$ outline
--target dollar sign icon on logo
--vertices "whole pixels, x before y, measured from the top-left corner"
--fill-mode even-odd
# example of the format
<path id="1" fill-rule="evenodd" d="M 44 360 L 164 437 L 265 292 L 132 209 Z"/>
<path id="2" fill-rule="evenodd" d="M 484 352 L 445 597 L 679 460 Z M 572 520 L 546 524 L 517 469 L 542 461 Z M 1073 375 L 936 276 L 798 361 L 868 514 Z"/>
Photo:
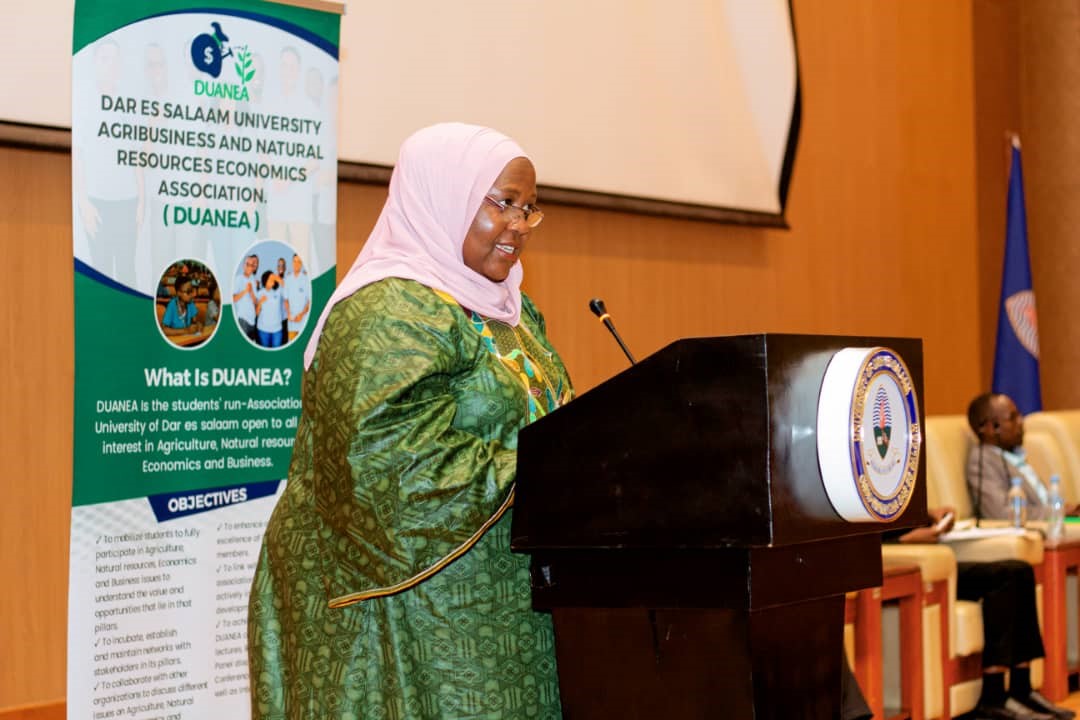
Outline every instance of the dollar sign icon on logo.
<path id="1" fill-rule="evenodd" d="M 199 35 L 193 40 L 191 48 L 191 58 L 196 69 L 209 75 L 214 78 L 218 78 L 221 72 L 223 59 L 232 55 L 232 50 L 227 46 L 228 38 L 223 32 L 220 24 L 212 21 L 213 33 L 204 33 Z"/>

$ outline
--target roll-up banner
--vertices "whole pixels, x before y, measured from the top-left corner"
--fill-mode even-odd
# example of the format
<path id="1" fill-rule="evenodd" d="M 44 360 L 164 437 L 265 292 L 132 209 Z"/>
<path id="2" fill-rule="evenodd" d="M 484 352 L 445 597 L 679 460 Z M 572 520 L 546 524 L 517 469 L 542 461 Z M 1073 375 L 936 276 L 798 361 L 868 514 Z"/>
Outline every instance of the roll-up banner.
<path id="1" fill-rule="evenodd" d="M 339 6 L 326 2 L 309 7 L 251 0 L 76 0 L 74 25 L 72 138 L 75 331 L 74 458 L 69 591 L 68 718 L 240 718 L 249 716 L 246 635 L 248 593 L 263 528 L 284 484 L 299 412 L 303 349 L 334 284 Z"/>

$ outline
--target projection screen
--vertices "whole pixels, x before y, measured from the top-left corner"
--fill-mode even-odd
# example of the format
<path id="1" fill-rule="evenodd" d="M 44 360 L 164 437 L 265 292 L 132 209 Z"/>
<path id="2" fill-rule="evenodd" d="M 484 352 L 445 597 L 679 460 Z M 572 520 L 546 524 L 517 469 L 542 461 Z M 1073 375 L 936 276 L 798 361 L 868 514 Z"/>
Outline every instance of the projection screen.
<path id="1" fill-rule="evenodd" d="M 319 78 L 321 83 L 338 82 L 340 91 L 339 155 L 343 177 L 382 181 L 387 177 L 401 141 L 419 127 L 446 119 L 492 125 L 517 139 L 535 159 L 545 200 L 717 219 L 781 225 L 799 125 L 798 62 L 789 0 L 518 0 L 514 2 L 399 0 L 390 2 L 348 2 L 342 24 L 340 78 Z M 0 32 L 0 56 L 13 71 L 0 75 L 0 122 L 70 128 L 71 0 L 14 4 Z M 141 48 L 125 48 L 127 82 L 144 83 Z M 181 58 L 175 58 L 175 81 L 186 81 Z M 319 102 L 313 77 L 311 102 Z"/>

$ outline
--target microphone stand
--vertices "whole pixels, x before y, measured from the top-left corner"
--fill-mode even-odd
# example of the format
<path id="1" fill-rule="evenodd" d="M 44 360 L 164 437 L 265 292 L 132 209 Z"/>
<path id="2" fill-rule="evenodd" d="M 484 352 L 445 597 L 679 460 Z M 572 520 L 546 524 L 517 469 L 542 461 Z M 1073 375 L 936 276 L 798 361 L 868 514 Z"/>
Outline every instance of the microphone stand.
<path id="1" fill-rule="evenodd" d="M 1001 463 L 1007 479 L 1011 485 L 1011 479 L 1014 475 L 1018 475 L 1025 481 L 1026 479 L 1018 466 L 1015 471 L 1015 472 L 1011 469 L 1002 449 L 1000 456 Z M 1000 449 L 1000 445 L 999 428 L 995 427 L 995 439 Z M 1027 491 L 1025 488 L 1025 498 L 1027 495 Z M 1025 484 L 1022 480 L 1022 484 Z M 1041 503 L 1041 497 L 1039 499 Z"/>
<path id="2" fill-rule="evenodd" d="M 975 527 L 980 527 L 982 516 L 982 510 L 981 506 L 983 494 L 983 454 L 985 442 L 981 433 L 979 439 L 978 463 L 977 476 L 977 495 L 975 511 Z M 995 442 L 995 446 L 1000 449 L 1000 425 L 995 421 L 993 428 Z M 1009 481 L 1011 474 L 1003 454 L 1000 457 L 1005 473 L 1006 480 Z"/>
<path id="3" fill-rule="evenodd" d="M 983 459 L 984 441 L 980 436 L 979 442 L 977 480 L 977 496 L 975 510 L 975 524 L 976 528 L 980 527 L 982 516 L 981 504 L 982 500 L 983 484 Z"/>

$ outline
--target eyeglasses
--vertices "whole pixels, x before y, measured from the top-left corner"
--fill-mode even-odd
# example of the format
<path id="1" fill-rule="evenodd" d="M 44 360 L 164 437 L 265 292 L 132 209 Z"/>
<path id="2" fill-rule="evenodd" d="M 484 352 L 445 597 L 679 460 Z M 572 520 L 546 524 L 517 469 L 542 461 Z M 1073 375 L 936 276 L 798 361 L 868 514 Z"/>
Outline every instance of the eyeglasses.
<path id="1" fill-rule="evenodd" d="M 485 194 L 484 200 L 496 207 L 502 212 L 503 219 L 509 224 L 521 220 L 530 228 L 536 228 L 542 221 L 545 215 L 539 208 L 534 205 L 519 206 L 512 203 L 508 200 L 497 200 Z"/>

